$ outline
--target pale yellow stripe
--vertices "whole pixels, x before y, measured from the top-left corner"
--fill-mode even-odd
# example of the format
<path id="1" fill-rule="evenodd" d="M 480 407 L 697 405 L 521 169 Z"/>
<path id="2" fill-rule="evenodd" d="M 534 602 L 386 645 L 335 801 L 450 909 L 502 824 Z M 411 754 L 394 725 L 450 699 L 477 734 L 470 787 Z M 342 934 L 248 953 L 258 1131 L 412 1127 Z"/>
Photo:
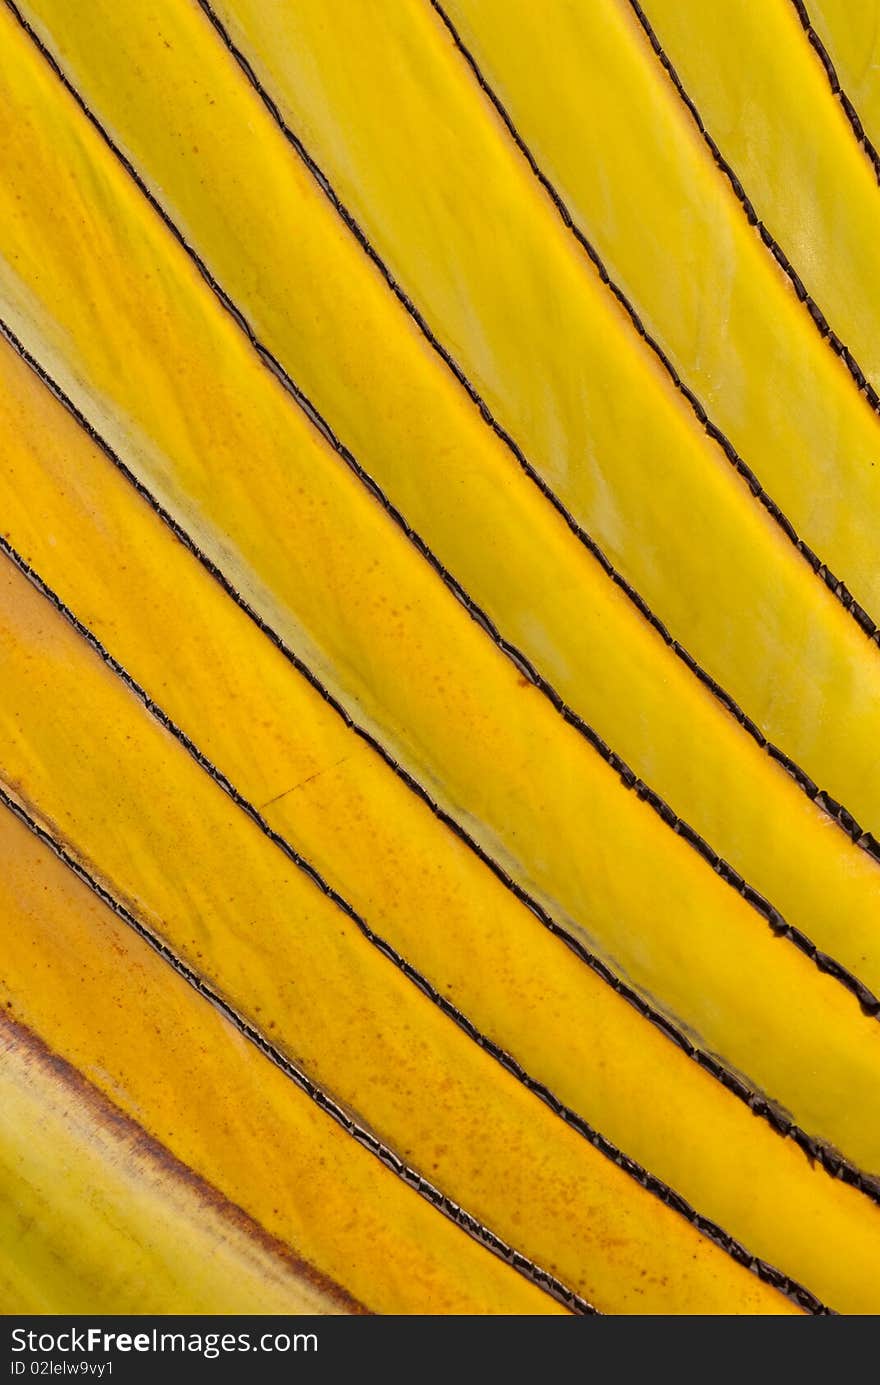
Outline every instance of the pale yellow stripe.
<path id="1" fill-rule="evenodd" d="M 3 924 L 2 1002 L 15 1019 L 33 1028 L 57 1055 L 73 1065 L 105 1096 L 188 1167 L 314 1267 L 377 1312 L 415 1314 L 559 1313 L 558 1305 L 440 1215 L 329 1118 L 146 945 L 4 808 L 0 812 L 0 860 L 5 889 L 0 912 Z"/>
<path id="2" fill-rule="evenodd" d="M 447 10 L 536 159 L 673 365 L 799 532 L 880 620 L 880 589 L 875 538 L 880 501 L 880 427 L 844 368 L 825 344 L 785 276 L 756 233 L 643 33 L 628 0 L 553 0 L 542 6 L 523 0 L 450 0 Z M 704 113 L 710 128 L 752 192 L 752 166 L 774 200 L 816 198 L 817 209 L 799 208 L 795 267 L 811 283 L 824 256 L 844 282 L 823 307 L 827 313 L 841 294 L 845 308 L 866 312 L 873 293 L 872 240 L 880 206 L 851 152 L 839 147 L 845 132 L 803 55 L 780 44 L 778 10 L 794 12 L 791 0 L 653 5 L 662 35 L 667 11 L 698 83 L 736 84 L 736 158 L 727 147 L 733 114 L 726 108 L 715 128 L 713 98 Z M 778 107 L 774 152 L 745 147 L 755 108 L 770 94 Z M 796 110 L 799 140 L 794 148 L 781 125 Z M 758 209 L 774 225 L 766 200 Z M 859 193 L 850 204 L 850 181 Z"/>
<path id="3" fill-rule="evenodd" d="M 211 1188 L 192 1177 L 112 1106 L 4 1017 L 0 1022 L 0 1239 L 0 1303 L 5 1313 L 321 1314 L 346 1312 L 343 1300 L 300 1273 Z"/>
<path id="4" fill-rule="evenodd" d="M 647 0 L 646 13 L 707 128 L 740 179 L 757 212 L 779 244 L 831 326 L 850 350 L 876 390 L 880 387 L 880 301 L 875 248 L 880 237 L 880 197 L 875 172 L 855 138 L 851 126 L 804 31 L 791 0 L 772 0 L 756 5 L 747 0 L 722 0 L 710 5 L 697 0 Z M 818 469 L 805 464 L 813 453 L 781 455 L 767 483 L 794 522 L 875 618 L 880 621 L 880 567 L 875 553 L 880 505 L 880 423 L 852 380 L 848 384 L 862 415 L 860 435 L 829 429 L 816 406 L 827 402 L 824 388 L 805 416 L 818 418 L 817 445 L 825 454 Z M 834 396 L 827 398 L 832 421 L 836 412 Z M 845 366 L 837 366 L 845 384 Z"/>
<path id="5" fill-rule="evenodd" d="M 874 1085 L 877 1028 L 846 993 L 788 944 L 774 939 L 763 920 L 605 766 L 500 654 L 276 383 L 28 42 L 3 10 L 0 27 L 16 60 L 5 68 L 13 138 L 6 146 L 4 261 L 0 267 L 0 294 L 18 327 L 133 463 L 240 585 L 362 719 L 380 726 L 391 748 L 532 889 L 663 1007 L 682 1018 L 703 1042 L 793 1111 L 805 1129 L 829 1138 L 861 1163 L 880 1168 L 880 1113 L 852 1093 Z M 64 813 L 76 805 L 49 776 Z M 772 530 L 777 553 L 789 551 Z"/>
<path id="6" fill-rule="evenodd" d="M 810 0 L 807 8 L 812 24 L 834 64 L 839 81 L 855 107 L 867 135 L 876 148 L 880 145 L 880 3 L 876 0 L 860 0 L 856 5 L 850 0 Z"/>
<path id="7" fill-rule="evenodd" d="M 482 1029 L 588 1121 L 747 1245 L 845 1312 L 873 1311 L 880 1282 L 879 1216 L 859 1193 L 826 1175 L 664 1037 L 567 948 L 558 943 L 388 769 L 307 684 L 225 595 L 9 348 L 0 346 L 0 429 L 7 440 L 0 482 L 4 520 L 10 538 L 155 698 L 256 804 L 275 799 L 264 813 L 378 929 Z"/>

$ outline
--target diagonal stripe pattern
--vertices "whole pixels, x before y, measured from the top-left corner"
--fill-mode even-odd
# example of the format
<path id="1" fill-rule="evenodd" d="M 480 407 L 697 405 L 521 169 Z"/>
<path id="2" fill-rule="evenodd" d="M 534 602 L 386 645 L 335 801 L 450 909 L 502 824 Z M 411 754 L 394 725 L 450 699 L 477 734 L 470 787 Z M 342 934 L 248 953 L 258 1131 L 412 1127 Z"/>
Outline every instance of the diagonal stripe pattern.
<path id="1" fill-rule="evenodd" d="M 162 0 L 147 12 L 102 1 L 4 0 L 0 206 L 0 851 L 4 864 L 4 1106 L 0 1166 L 16 1260 L 0 1267 L 6 1311 L 78 1311 L 104 1257 L 115 1261 L 107 1311 L 139 1311 L 138 1281 L 148 1275 L 159 1305 L 181 1299 L 167 1247 L 175 1223 L 192 1227 L 181 1309 L 243 1312 L 255 1298 L 295 1313 L 875 1313 L 880 1275 L 880 800 L 873 501 L 878 443 L 866 269 L 856 252 L 874 215 L 864 45 L 834 6 L 773 0 L 774 44 L 739 0 L 712 14 L 693 5 L 462 0 L 268 6 L 260 0 Z M 802 75 L 816 126 L 795 125 L 779 71 Z M 744 144 L 730 129 L 745 90 L 756 134 Z M 82 1200 L 94 1210 L 94 1239 L 83 1244 Z"/>

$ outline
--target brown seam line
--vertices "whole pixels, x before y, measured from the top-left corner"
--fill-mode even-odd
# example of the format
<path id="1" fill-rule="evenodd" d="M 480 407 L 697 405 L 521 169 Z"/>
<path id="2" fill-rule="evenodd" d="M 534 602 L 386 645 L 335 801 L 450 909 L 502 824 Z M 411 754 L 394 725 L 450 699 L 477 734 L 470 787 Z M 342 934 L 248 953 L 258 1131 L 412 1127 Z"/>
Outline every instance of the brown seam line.
<path id="1" fill-rule="evenodd" d="M 793 286 L 797 299 L 804 305 L 821 337 L 844 364 L 872 410 L 880 415 L 880 396 L 868 380 L 851 351 L 832 328 L 779 244 L 759 217 L 740 180 L 706 127 L 694 102 L 687 92 L 674 66 L 662 46 L 639 0 L 628 0 L 655 54 L 692 118 L 719 169 L 726 177 L 749 222 Z M 789 535 L 817 573 L 826 583 L 873 642 L 880 644 L 880 628 L 854 598 L 847 588 L 796 535 L 793 529 Z"/>
<path id="2" fill-rule="evenodd" d="M 587 1301 L 504 1241 L 405 1162 L 388 1146 L 356 1121 L 301 1069 L 291 1061 L 236 1009 L 118 900 L 57 840 L 0 784 L 0 804 L 7 808 L 125 923 L 247 1039 L 321 1109 L 392 1172 L 473 1239 L 573 1313 L 587 1315 L 598 1312 Z M 156 715 L 158 710 L 147 700 L 148 708 Z M 27 565 L 20 565 L 27 576 Z"/>
<path id="3" fill-rule="evenodd" d="M 785 938 L 806 955 L 820 971 L 832 977 L 853 995 L 866 1015 L 880 1018 L 880 1001 L 862 981 L 830 955 L 820 950 L 806 934 L 790 923 L 653 790 L 626 763 L 565 701 L 520 649 L 505 639 L 489 616 L 478 606 L 337 436 L 280 363 L 259 340 L 250 324 L 181 232 L 61 70 L 55 59 L 16 10 L 13 0 L 5 1 L 69 94 L 189 257 L 217 298 L 249 340 L 260 359 L 301 408 L 326 441 L 355 474 L 497 648 L 506 655 L 521 674 L 548 699 L 560 716 L 593 748 L 627 788 L 633 790 L 669 827 L 695 850 L 705 863 L 758 913 L 777 936 Z"/>
<path id="4" fill-rule="evenodd" d="M 506 872 L 386 749 L 378 740 L 352 719 L 344 707 L 276 632 L 242 596 L 225 575 L 132 472 L 0 319 L 0 330 L 17 353 L 162 522 L 228 596 L 355 735 L 365 743 L 450 832 L 454 834 L 494 875 L 499 882 L 561 943 L 596 974 L 628 1004 L 745 1105 L 756 1116 L 767 1121 L 780 1137 L 793 1139 L 811 1164 L 818 1162 L 829 1175 L 840 1179 L 880 1204 L 880 1179 L 861 1173 L 828 1144 L 806 1135 L 780 1106 L 723 1065 L 716 1057 L 700 1049 L 642 996 L 627 985 L 561 925 Z"/>
<path id="5" fill-rule="evenodd" d="M 418 326 L 427 341 L 451 371 L 476 406 L 482 418 L 513 455 L 524 473 L 564 520 L 568 528 L 659 635 L 663 641 L 771 758 L 783 766 L 811 801 L 853 842 L 880 863 L 880 842 L 870 831 L 866 831 L 849 811 L 815 783 L 796 762 L 771 742 L 737 703 L 673 636 L 634 588 L 629 584 L 537 471 L 508 432 L 497 421 L 461 367 L 435 335 L 421 313 L 391 273 L 360 226 L 336 194 L 328 179 L 282 116 L 279 108 L 260 82 L 248 60 L 234 44 L 207 0 L 196 0 L 282 132 L 361 247 L 385 279 L 388 286 Z M 584 241 L 583 245 L 605 284 L 624 306 L 639 334 L 649 341 L 638 314 L 611 279 L 593 247 Z M 732 447 L 705 417 L 704 427 L 719 445 Z M 566 209 L 560 204 L 560 214 L 573 231 L 578 234 Z M 680 388 L 685 389 L 670 363 L 666 363 Z M 747 468 L 745 477 L 753 490 Z M 650 341 L 656 352 L 661 349 Z"/>
<path id="6" fill-rule="evenodd" d="M 434 986 L 366 923 L 349 902 L 324 880 L 320 873 L 276 830 L 145 691 L 4 538 L 0 536 L 0 549 L 163 727 L 182 745 L 191 757 L 282 853 L 306 875 L 313 885 L 353 922 L 365 939 L 412 982 L 421 993 L 551 1111 L 648 1192 L 656 1196 L 732 1257 L 812 1314 L 829 1311 L 809 1290 L 752 1254 L 742 1244 L 709 1219 L 703 1217 L 667 1185 L 631 1159 L 563 1102 L 544 1084 L 533 1078 L 512 1055 L 488 1038 Z M 167 954 L 173 950 L 165 944 Z"/>
<path id="7" fill-rule="evenodd" d="M 837 98 L 845 113 L 858 143 L 862 148 L 872 166 L 878 184 L 880 184 L 880 155 L 870 139 L 858 114 L 856 107 L 841 84 L 829 53 L 812 23 L 804 0 L 791 0 L 810 43 L 820 59 L 833 93 Z"/>
<path id="8" fill-rule="evenodd" d="M 120 1139 L 130 1148 L 194 1193 L 199 1203 L 209 1208 L 297 1277 L 322 1293 L 346 1314 L 372 1315 L 372 1311 L 359 1301 L 342 1285 L 333 1280 L 299 1254 L 293 1246 L 268 1230 L 242 1207 L 206 1178 L 189 1166 L 89 1079 L 72 1063 L 49 1046 L 43 1037 L 13 1013 L 0 1012 L 0 1045 L 6 1037 L 11 1047 L 20 1049 L 45 1072 L 59 1078 L 74 1093 L 91 1118 L 105 1131 Z"/>

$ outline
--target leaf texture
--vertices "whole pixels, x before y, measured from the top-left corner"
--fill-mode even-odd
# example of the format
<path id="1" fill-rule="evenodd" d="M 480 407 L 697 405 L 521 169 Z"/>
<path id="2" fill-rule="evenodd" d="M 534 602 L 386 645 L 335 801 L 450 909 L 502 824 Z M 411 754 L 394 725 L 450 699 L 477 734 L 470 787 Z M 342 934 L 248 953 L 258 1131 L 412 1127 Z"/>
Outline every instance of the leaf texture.
<path id="1" fill-rule="evenodd" d="M 0 1304 L 4 1311 L 567 1314 L 875 1313 L 880 1269 L 878 659 L 873 592 L 877 426 L 872 375 L 870 34 L 834 6 L 776 0 L 761 21 L 736 0 L 721 7 L 481 0 L 273 5 L 253 0 L 162 0 L 150 7 L 7 0 L 0 10 L 0 431 L 0 871 L 3 875 L 0 1050 Z"/>

